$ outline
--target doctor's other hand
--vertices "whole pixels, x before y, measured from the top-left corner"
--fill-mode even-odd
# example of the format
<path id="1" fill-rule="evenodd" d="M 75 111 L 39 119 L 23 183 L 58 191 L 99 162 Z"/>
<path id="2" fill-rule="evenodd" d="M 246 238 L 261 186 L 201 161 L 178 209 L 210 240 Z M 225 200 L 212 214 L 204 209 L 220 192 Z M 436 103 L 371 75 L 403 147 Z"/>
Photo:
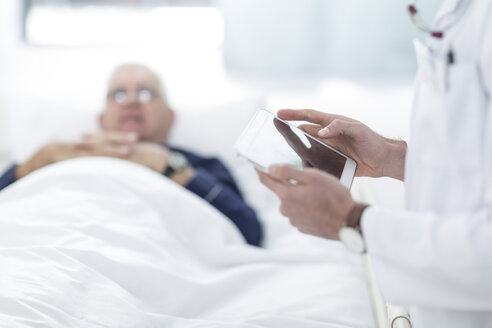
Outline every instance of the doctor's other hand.
<path id="1" fill-rule="evenodd" d="M 257 171 L 261 182 L 276 194 L 281 202 L 280 210 L 281 214 L 289 218 L 292 225 L 302 232 L 328 239 L 339 240 L 338 232 L 344 225 L 349 214 L 357 204 L 352 198 L 348 189 L 344 186 L 333 176 L 316 169 L 307 168 L 303 169 L 298 169 L 288 165 L 274 165 L 269 168 L 268 173 Z M 291 183 L 292 179 L 297 183 Z"/>
<path id="2" fill-rule="evenodd" d="M 301 129 L 322 141 L 330 145 L 353 159 L 357 162 L 356 176 L 381 177 L 385 176 L 403 180 L 404 176 L 405 159 L 407 146 L 404 141 L 386 138 L 378 134 L 362 123 L 358 121 L 344 116 L 331 114 L 308 109 L 300 110 L 285 109 L 278 111 L 278 116 L 284 120 L 305 121 L 314 124 L 305 124 L 300 126 Z"/>

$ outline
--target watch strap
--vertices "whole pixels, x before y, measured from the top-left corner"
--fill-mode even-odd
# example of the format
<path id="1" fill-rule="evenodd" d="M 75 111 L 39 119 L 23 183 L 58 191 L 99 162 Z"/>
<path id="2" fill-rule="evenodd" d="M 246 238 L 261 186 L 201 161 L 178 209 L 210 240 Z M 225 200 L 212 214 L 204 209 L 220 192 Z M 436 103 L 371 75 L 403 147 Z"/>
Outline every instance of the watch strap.
<path id="1" fill-rule="evenodd" d="M 357 203 L 350 211 L 346 218 L 345 222 L 345 226 L 350 227 L 360 232 L 362 236 L 362 231 L 360 226 L 361 222 L 362 214 L 364 210 L 370 205 Z"/>
<path id="2" fill-rule="evenodd" d="M 185 169 L 189 164 L 187 159 L 184 155 L 180 153 L 175 151 L 171 151 L 169 155 L 167 166 L 162 174 L 167 177 L 170 178 L 176 173 Z"/>
<path id="3" fill-rule="evenodd" d="M 164 169 L 163 175 L 167 177 L 171 177 L 176 171 L 172 166 L 168 165 L 165 170 Z"/>

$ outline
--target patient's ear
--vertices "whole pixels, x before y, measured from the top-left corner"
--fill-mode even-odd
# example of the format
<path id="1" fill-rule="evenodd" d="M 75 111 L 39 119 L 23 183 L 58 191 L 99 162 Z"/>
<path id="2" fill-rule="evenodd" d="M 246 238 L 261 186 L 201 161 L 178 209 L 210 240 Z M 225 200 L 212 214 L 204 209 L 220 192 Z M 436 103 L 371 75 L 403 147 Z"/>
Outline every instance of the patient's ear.
<path id="1" fill-rule="evenodd" d="M 98 119 L 99 127 L 102 129 L 106 128 L 104 126 L 104 112 L 102 113 L 98 116 Z"/>
<path id="2" fill-rule="evenodd" d="M 172 108 L 168 107 L 164 123 L 165 125 L 163 131 L 165 135 L 164 136 L 164 141 L 168 139 L 170 132 L 171 131 L 175 121 L 175 112 Z"/>
<path id="3" fill-rule="evenodd" d="M 171 108 L 169 108 L 169 112 L 168 116 L 169 114 L 168 120 L 169 118 L 170 125 L 171 127 L 174 123 L 175 119 L 175 111 Z"/>

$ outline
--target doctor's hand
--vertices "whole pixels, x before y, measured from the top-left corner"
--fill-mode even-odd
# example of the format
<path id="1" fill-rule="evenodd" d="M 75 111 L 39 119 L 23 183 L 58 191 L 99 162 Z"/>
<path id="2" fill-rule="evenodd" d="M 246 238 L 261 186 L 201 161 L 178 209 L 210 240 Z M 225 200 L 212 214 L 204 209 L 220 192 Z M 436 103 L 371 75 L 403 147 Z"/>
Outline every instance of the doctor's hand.
<path id="1" fill-rule="evenodd" d="M 302 110 L 297 110 L 286 109 L 278 111 L 278 116 L 285 120 L 306 121 L 314 124 L 305 124 L 300 126 L 301 129 L 333 147 L 355 160 L 357 163 L 356 176 L 381 177 L 386 176 L 402 180 L 404 179 L 404 169 L 406 153 L 406 143 L 403 141 L 388 139 L 378 134 L 362 123 L 350 118 L 338 115 L 330 114 L 308 109 Z"/>
<path id="2" fill-rule="evenodd" d="M 302 159 L 303 167 L 313 167 L 319 169 L 336 176 L 341 176 L 345 162 L 345 159 L 332 152 L 326 152 L 323 145 L 308 138 L 306 139 L 309 145 L 304 144 L 300 138 L 289 125 L 285 124 L 279 120 L 275 119 L 273 121 L 276 128 L 281 134 L 290 146 L 298 155 Z"/>
<path id="3" fill-rule="evenodd" d="M 338 232 L 343 226 L 348 215 L 357 204 L 352 198 L 348 189 L 344 186 L 333 176 L 316 169 L 306 168 L 301 170 L 287 165 L 274 165 L 269 168 L 268 174 L 257 171 L 261 182 L 275 193 L 281 201 L 280 213 L 289 218 L 290 222 L 301 232 L 333 240 L 339 240 Z M 294 180 L 298 183 L 293 184 L 290 180 Z"/>

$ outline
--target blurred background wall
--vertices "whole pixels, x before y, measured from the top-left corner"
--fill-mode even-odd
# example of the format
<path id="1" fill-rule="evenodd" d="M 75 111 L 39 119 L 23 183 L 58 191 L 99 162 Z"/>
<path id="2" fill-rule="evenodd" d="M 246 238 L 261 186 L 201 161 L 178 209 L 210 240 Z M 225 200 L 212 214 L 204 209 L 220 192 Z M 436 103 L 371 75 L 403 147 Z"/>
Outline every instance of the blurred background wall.
<path id="1" fill-rule="evenodd" d="M 349 78 L 370 85 L 384 81 L 389 84 L 399 80 L 410 85 L 416 68 L 411 39 L 419 35 L 410 23 L 405 9 L 406 1 L 398 0 L 149 0 L 0 0 L 0 154 L 5 153 L 9 129 L 20 129 L 12 124 L 5 126 L 8 118 L 25 107 L 46 108 L 35 104 L 44 102 L 67 111 L 76 109 L 95 111 L 103 107 L 106 78 L 115 65 L 129 60 L 146 63 L 162 74 L 172 102 L 176 106 L 199 106 L 204 103 L 222 102 L 244 92 L 244 87 L 264 93 L 275 100 L 270 104 L 302 104 L 315 106 L 320 102 L 308 102 L 317 95 L 307 94 L 302 97 L 293 97 L 299 92 L 326 92 L 326 85 L 334 86 L 333 80 Z M 441 0 L 428 0 L 424 5 L 424 17 L 431 18 Z M 343 105 L 348 98 L 342 91 L 338 103 Z M 24 120 L 37 120 L 31 111 Z M 344 84 L 336 83 L 335 90 Z"/>
<path id="2" fill-rule="evenodd" d="M 339 0 L 219 0 L 218 5 L 225 18 L 224 54 L 226 67 L 231 71 L 241 74 L 293 76 L 315 76 L 394 77 L 411 75 L 415 70 L 415 62 L 413 54 L 412 39 L 420 35 L 410 23 L 406 8 L 407 2 L 402 0 L 381 0 L 375 1 Z M 431 0 L 426 2 L 423 12 L 426 17 L 431 17 L 441 0 Z"/>
<path id="3" fill-rule="evenodd" d="M 91 67 L 103 66 L 122 59 L 146 59 L 166 69 L 178 66 L 185 74 L 210 67 L 207 73 L 222 74 L 226 72 L 240 77 L 321 78 L 332 76 L 371 77 L 399 77 L 412 75 L 415 69 L 411 39 L 419 35 L 410 23 L 405 9 L 406 1 L 400 0 L 206 0 L 20 0 L 16 1 L 2 1 L 0 11 L 2 26 L 2 52 L 7 55 L 2 61 L 16 58 L 13 69 L 17 72 L 46 67 L 53 61 L 60 67 L 75 68 L 82 65 L 92 75 Z M 428 0 L 423 9 L 431 17 L 441 0 Z"/>

